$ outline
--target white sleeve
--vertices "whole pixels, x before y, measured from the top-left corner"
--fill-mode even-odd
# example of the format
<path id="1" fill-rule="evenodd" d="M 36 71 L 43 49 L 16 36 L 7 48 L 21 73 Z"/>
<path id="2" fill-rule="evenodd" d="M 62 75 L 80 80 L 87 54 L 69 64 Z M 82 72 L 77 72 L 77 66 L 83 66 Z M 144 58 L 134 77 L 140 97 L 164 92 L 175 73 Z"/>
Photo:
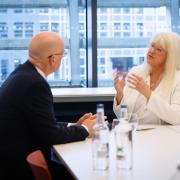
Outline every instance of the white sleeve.
<path id="1" fill-rule="evenodd" d="M 178 84 L 177 84 L 171 96 L 170 103 L 166 100 L 159 96 L 157 93 L 153 92 L 152 93 L 147 104 L 147 108 L 152 112 L 157 115 L 160 119 L 170 124 L 175 125 L 180 124 L 180 83 Z"/>
<path id="2" fill-rule="evenodd" d="M 113 106 L 113 110 L 115 114 L 117 117 L 118 118 L 120 118 L 120 111 L 121 103 L 118 105 L 117 106 L 116 96 L 114 97 Z"/>

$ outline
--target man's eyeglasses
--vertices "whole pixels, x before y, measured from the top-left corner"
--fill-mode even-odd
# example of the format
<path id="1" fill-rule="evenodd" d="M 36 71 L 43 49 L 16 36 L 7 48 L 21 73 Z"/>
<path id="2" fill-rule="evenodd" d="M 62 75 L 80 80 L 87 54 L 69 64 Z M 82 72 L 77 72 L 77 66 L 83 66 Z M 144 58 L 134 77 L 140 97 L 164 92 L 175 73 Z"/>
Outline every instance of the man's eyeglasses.
<path id="1" fill-rule="evenodd" d="M 63 54 L 59 53 L 55 53 L 48 56 L 48 58 L 52 57 L 54 55 L 60 55 L 63 59 L 67 54 L 66 50 L 65 52 L 64 50 Z"/>

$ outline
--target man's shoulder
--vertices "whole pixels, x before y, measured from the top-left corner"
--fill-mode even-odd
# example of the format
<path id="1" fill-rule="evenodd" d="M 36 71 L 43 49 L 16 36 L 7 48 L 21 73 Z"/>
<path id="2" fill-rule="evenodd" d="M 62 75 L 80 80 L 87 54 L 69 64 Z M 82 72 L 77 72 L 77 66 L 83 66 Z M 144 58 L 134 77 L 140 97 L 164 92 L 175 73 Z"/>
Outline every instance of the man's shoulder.
<path id="1" fill-rule="evenodd" d="M 43 80 L 35 68 L 30 64 L 25 62 L 25 63 L 16 68 L 9 76 L 2 85 L 5 89 L 9 88 L 14 89 L 18 89 L 27 88 L 31 86 L 33 84 L 37 82 L 43 81 Z"/>
<path id="2" fill-rule="evenodd" d="M 42 79 L 40 75 L 37 71 L 35 67 L 29 62 L 28 61 L 18 67 L 17 70 L 14 71 L 14 75 L 15 75 L 17 79 L 23 82 L 23 81 L 27 81 L 28 83 L 32 82 L 36 80 L 40 80 Z"/>

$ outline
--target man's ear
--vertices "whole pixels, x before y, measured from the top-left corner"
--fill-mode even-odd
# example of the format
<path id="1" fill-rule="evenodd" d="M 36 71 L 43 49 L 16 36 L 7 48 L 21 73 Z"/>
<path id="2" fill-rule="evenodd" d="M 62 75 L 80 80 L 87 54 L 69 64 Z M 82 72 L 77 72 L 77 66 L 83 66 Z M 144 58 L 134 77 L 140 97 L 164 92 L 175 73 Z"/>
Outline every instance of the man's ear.
<path id="1" fill-rule="evenodd" d="M 52 65 L 54 64 L 55 60 L 54 56 L 53 55 L 49 57 L 49 64 Z"/>

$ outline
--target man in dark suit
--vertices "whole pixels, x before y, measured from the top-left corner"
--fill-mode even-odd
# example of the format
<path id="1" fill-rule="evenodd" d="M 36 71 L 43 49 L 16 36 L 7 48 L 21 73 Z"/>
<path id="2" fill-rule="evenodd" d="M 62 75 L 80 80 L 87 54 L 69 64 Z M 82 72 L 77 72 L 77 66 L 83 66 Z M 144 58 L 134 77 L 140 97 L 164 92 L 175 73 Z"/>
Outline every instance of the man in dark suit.
<path id="1" fill-rule="evenodd" d="M 57 144 L 83 140 L 87 137 L 91 136 L 92 128 L 95 122 L 95 115 L 88 113 L 81 117 L 77 122 L 77 123 L 67 127 L 67 123 L 57 123 L 55 119 L 53 105 L 53 97 L 49 86 L 45 78 L 51 73 L 55 71 L 59 68 L 62 58 L 64 50 L 64 44 L 61 38 L 56 33 L 48 32 L 42 32 L 33 37 L 29 45 L 28 51 L 29 53 L 29 60 L 14 70 L 0 88 L 0 165 L 0 179 L 5 180 L 13 179 L 26 180 L 34 179 L 30 168 L 26 161 L 26 156 L 31 152 L 38 149 L 42 150 L 47 160 L 49 161 L 50 153 L 50 149 L 53 144 Z"/>

